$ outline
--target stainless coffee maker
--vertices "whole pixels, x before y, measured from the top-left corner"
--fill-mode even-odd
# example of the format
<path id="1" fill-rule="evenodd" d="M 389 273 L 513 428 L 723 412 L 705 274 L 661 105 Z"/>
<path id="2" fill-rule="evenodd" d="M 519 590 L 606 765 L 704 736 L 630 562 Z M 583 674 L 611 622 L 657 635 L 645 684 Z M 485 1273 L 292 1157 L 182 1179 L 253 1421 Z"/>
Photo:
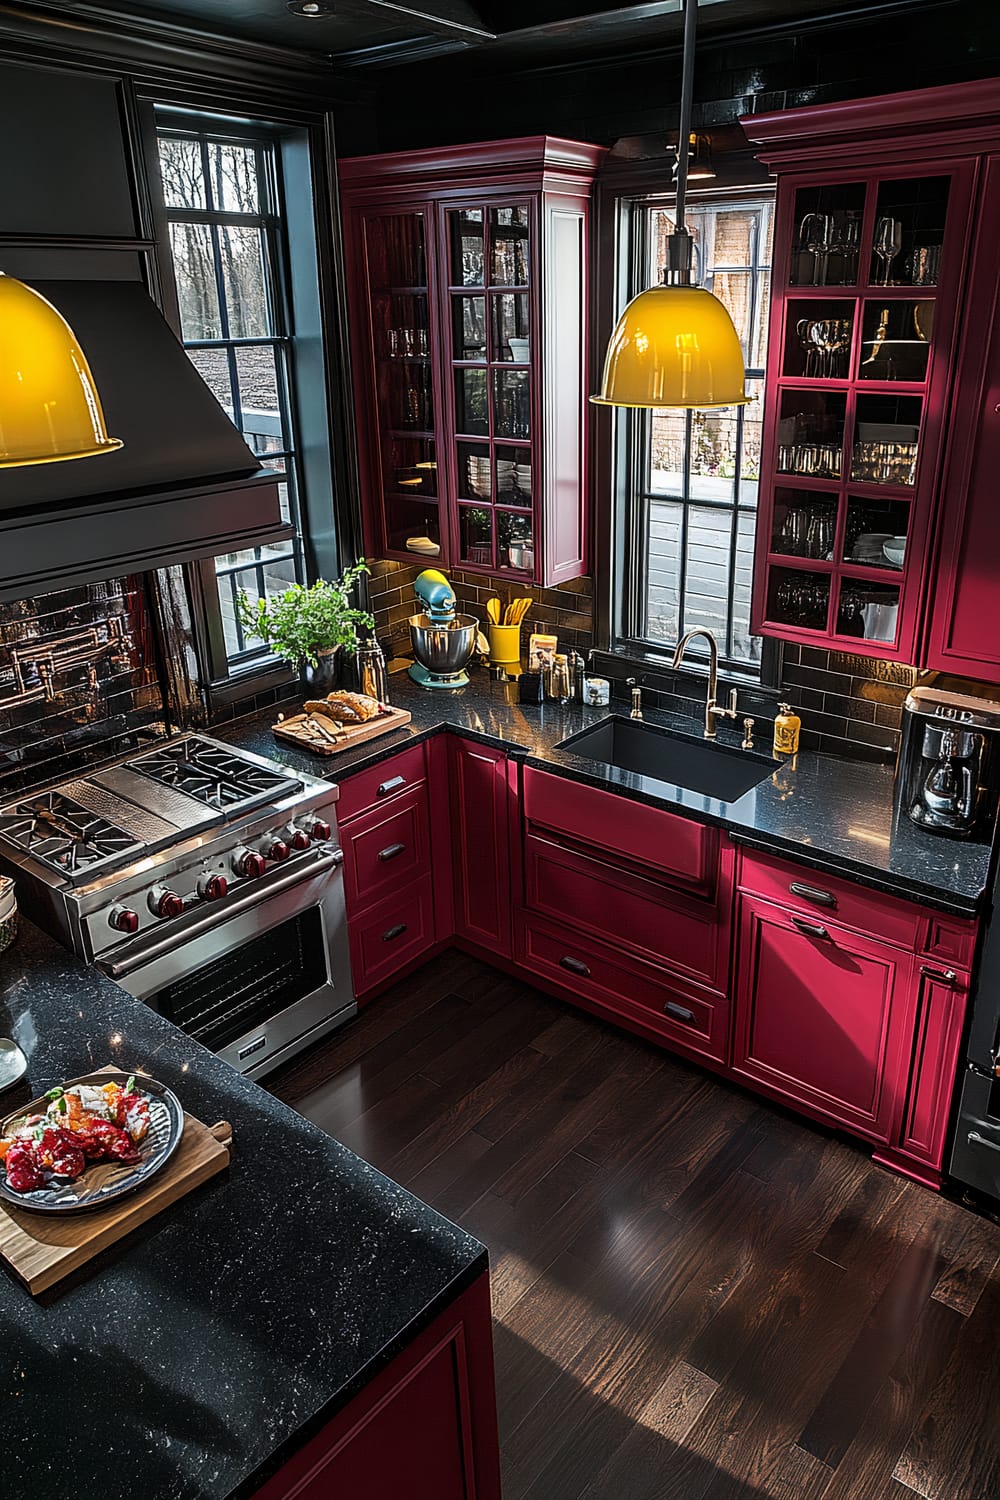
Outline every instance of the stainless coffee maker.
<path id="1" fill-rule="evenodd" d="M 958 682 L 959 692 L 949 685 L 954 679 L 937 679 L 934 684 L 915 687 L 905 698 L 901 748 L 897 767 L 895 792 L 897 816 L 903 812 L 915 825 L 949 837 L 990 839 L 996 817 L 1000 768 L 1000 700 L 978 695 L 975 684 Z"/>

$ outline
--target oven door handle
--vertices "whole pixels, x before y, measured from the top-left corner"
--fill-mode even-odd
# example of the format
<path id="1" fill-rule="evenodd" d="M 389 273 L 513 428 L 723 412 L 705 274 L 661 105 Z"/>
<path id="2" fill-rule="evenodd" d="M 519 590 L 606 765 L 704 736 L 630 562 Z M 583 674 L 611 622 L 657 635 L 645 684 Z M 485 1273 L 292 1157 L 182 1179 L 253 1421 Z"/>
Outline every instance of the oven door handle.
<path id="1" fill-rule="evenodd" d="M 261 904 L 274 895 L 343 864 L 344 854 L 340 848 L 324 853 L 306 868 L 299 866 L 267 884 L 256 885 L 253 890 L 229 903 L 215 903 L 211 911 L 202 918 L 183 927 L 175 927 L 167 934 L 117 962 L 99 962 L 97 967 L 110 978 L 119 979 L 127 976 L 151 961 L 176 948 L 180 943 L 218 926 L 221 922 Z"/>

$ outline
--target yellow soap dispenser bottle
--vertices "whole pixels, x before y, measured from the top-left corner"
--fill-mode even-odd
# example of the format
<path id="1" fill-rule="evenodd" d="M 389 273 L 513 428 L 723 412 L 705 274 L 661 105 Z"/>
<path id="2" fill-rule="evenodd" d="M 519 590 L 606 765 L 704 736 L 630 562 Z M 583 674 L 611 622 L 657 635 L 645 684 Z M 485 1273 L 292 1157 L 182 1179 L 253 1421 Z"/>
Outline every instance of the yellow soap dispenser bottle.
<path id="1" fill-rule="evenodd" d="M 795 714 L 787 703 L 780 703 L 779 712 L 774 721 L 773 748 L 773 755 L 794 755 L 798 751 L 801 726 L 801 718 Z"/>

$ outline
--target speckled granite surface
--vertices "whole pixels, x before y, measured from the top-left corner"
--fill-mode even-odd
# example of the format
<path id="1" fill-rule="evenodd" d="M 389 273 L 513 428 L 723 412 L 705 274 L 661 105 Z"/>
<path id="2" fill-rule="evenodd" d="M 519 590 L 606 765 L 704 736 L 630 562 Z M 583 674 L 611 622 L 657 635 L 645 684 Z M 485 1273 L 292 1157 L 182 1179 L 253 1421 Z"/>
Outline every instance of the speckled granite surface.
<path id="1" fill-rule="evenodd" d="M 3 1392 L 0 1487 L 3 1500 L 100 1496 L 102 1500 L 215 1500 L 252 1495 L 266 1477 L 487 1265 L 485 1248 L 121 990 L 25 922 L 18 942 L 0 958 L 0 1035 L 14 1036 L 30 1060 L 28 1078 L 0 1094 L 0 1115 L 6 1115 L 60 1080 L 108 1062 L 150 1073 L 174 1088 L 187 1108 L 207 1122 L 227 1118 L 234 1126 L 234 1159 L 230 1170 L 176 1204 L 79 1273 L 73 1282 L 36 1300 L 0 1269 L 0 1376 Z"/>
<path id="2" fill-rule="evenodd" d="M 415 740 L 451 730 L 522 755 L 528 764 L 728 828 L 739 839 L 790 855 L 815 868 L 843 872 L 872 887 L 921 901 L 963 915 L 973 915 L 982 904 L 988 875 L 989 845 L 941 838 L 918 828 L 907 819 L 893 820 L 892 768 L 803 752 L 736 801 L 727 804 L 670 784 L 669 739 L 665 739 L 663 780 L 616 769 L 558 748 L 560 741 L 607 716 L 608 710 L 574 705 L 517 703 L 512 685 L 495 682 L 479 672 L 467 688 L 451 691 L 421 689 L 402 674 L 389 679 L 392 702 L 413 714 L 410 727 L 331 758 L 313 755 L 276 740 L 271 732 L 275 709 L 222 726 L 214 732 L 220 737 L 299 769 L 337 780 L 388 757 Z M 649 712 L 645 721 L 701 740 L 702 722 L 664 712 Z M 719 729 L 719 744 L 739 747 L 740 735 L 726 726 Z"/>

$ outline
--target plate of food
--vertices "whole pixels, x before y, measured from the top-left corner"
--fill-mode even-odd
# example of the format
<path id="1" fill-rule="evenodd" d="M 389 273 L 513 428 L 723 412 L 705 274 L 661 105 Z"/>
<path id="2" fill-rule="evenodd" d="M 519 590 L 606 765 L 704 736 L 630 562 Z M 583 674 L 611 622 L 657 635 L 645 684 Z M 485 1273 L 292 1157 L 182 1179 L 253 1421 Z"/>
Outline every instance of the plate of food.
<path id="1" fill-rule="evenodd" d="M 142 1187 L 168 1161 L 180 1143 L 185 1119 L 179 1100 L 169 1088 L 150 1077 L 106 1070 L 71 1079 L 0 1121 L 0 1199 L 36 1213 L 61 1214 L 98 1209 Z"/>

